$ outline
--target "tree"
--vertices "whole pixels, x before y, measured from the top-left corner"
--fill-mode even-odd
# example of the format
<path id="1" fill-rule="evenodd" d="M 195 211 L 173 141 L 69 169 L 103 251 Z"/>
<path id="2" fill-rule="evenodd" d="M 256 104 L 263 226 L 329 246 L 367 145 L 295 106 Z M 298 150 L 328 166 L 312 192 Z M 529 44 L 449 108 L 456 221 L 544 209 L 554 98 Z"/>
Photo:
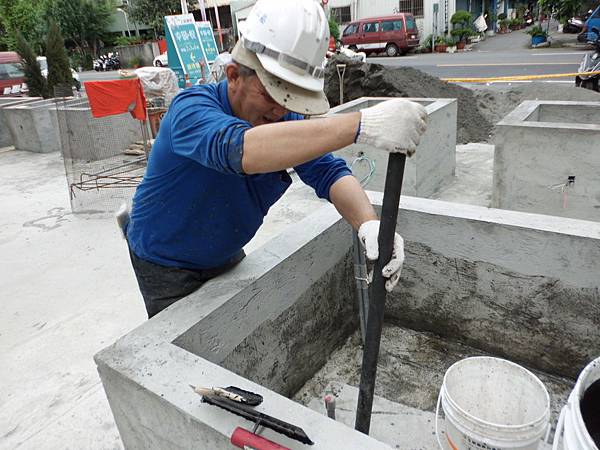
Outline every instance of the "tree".
<path id="1" fill-rule="evenodd" d="M 46 0 L 0 0 L 0 43 L 3 47 L 12 49 L 16 48 L 16 32 L 20 31 L 27 42 L 36 52 L 42 52 L 45 32 L 45 24 L 42 19 L 46 8 Z"/>
<path id="2" fill-rule="evenodd" d="M 169 15 L 181 14 L 181 5 L 180 0 L 135 0 L 129 9 L 130 15 L 137 23 L 144 23 L 152 27 L 156 35 L 164 35 L 164 16 Z"/>
<path id="3" fill-rule="evenodd" d="M 87 50 L 95 54 L 98 43 L 104 29 L 110 24 L 111 18 L 116 9 L 114 0 L 48 0 L 48 6 L 46 15 L 49 20 L 53 20 L 57 22 L 65 38 L 82 54 Z"/>
<path id="4" fill-rule="evenodd" d="M 339 41 L 340 33 L 339 25 L 335 19 L 336 18 L 330 17 L 329 20 L 329 24 L 330 36 L 334 37 L 335 41 Z"/>
<path id="5" fill-rule="evenodd" d="M 71 87 L 73 82 L 69 61 L 64 45 L 64 40 L 59 27 L 57 23 L 53 21 L 49 25 L 46 48 L 46 55 L 48 67 L 48 78 L 47 76 L 48 89 L 51 94 L 55 93 L 55 88 L 60 87 L 67 86 Z"/>
<path id="6" fill-rule="evenodd" d="M 549 13 L 553 13 L 561 23 L 565 23 L 570 18 L 578 14 L 582 8 L 583 0 L 540 0 L 538 2 L 540 9 Z"/>
<path id="7" fill-rule="evenodd" d="M 25 81 L 29 89 L 29 96 L 49 98 L 49 93 L 46 80 L 42 75 L 40 66 L 35 53 L 20 31 L 15 32 L 15 47 L 17 51 L 22 59 L 22 63 Z"/>

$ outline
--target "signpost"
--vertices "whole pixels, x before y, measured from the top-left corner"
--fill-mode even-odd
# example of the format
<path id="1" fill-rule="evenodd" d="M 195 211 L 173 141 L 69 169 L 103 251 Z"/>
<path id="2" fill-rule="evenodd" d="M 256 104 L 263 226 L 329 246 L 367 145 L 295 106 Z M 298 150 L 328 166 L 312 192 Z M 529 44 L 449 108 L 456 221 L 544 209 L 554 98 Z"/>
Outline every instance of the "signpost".
<path id="1" fill-rule="evenodd" d="M 180 88 L 184 88 L 189 85 L 194 84 L 199 80 L 207 78 L 209 71 L 208 64 L 192 13 L 183 15 L 169 16 L 165 16 L 165 24 L 169 67 L 177 74 Z"/>
<path id="2" fill-rule="evenodd" d="M 204 21 L 202 22 L 196 22 L 196 25 L 198 33 L 207 62 L 211 65 L 215 60 L 219 53 L 212 28 L 212 24 L 208 21 Z"/>

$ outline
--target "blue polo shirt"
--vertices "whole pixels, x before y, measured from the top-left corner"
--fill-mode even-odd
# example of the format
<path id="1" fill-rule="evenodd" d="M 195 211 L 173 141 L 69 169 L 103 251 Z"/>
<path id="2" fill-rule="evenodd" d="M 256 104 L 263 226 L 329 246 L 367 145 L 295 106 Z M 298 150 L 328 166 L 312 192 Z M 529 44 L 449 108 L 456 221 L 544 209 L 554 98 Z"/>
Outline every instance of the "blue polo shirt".
<path id="1" fill-rule="evenodd" d="M 130 247 L 139 258 L 164 266 L 197 269 L 217 268 L 226 264 L 233 259 L 255 234 L 272 205 L 283 195 L 292 181 L 287 171 L 250 175 L 243 174 L 241 163 L 245 130 L 252 128 L 249 123 L 234 116 L 228 98 L 226 81 L 217 84 L 194 86 L 180 93 L 174 100 L 161 123 L 160 130 L 152 149 L 145 175 L 134 196 L 130 222 L 127 228 L 127 236 Z M 302 181 L 311 186 L 319 197 L 329 200 L 329 191 L 333 182 L 352 173 L 343 160 L 328 154 L 294 168 Z M 302 120 L 302 116 L 289 112 L 282 120 Z"/>

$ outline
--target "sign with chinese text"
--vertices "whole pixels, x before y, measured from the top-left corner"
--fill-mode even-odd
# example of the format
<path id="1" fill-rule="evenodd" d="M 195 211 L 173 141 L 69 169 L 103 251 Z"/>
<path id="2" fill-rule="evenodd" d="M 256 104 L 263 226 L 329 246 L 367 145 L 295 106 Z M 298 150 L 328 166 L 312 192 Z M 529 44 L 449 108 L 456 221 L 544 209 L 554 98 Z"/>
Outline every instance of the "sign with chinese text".
<path id="1" fill-rule="evenodd" d="M 202 46 L 207 60 L 209 64 L 213 63 L 217 57 L 219 53 L 215 39 L 211 23 L 207 21 L 203 22 L 196 22 L 196 25 Z"/>
<path id="2" fill-rule="evenodd" d="M 168 54 L 168 62 L 169 66 L 176 74 L 178 78 L 180 87 L 186 87 L 186 81 L 193 84 L 202 79 L 208 77 L 208 65 L 197 30 L 192 13 L 183 15 L 165 16 L 165 24 Z"/>

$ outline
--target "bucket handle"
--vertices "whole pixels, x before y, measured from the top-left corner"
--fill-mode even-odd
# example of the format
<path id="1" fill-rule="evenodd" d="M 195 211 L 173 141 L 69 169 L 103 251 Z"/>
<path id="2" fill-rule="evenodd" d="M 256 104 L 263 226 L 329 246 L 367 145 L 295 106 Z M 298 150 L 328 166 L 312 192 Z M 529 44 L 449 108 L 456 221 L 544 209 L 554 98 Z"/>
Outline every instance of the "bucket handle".
<path id="1" fill-rule="evenodd" d="M 438 395 L 437 403 L 435 415 L 435 431 L 436 437 L 440 450 L 445 450 L 444 446 L 442 444 L 439 433 L 438 421 L 439 417 L 439 413 L 441 401 L 442 393 L 442 389 L 440 389 L 440 391 Z"/>
<path id="2" fill-rule="evenodd" d="M 561 412 L 558 420 L 553 443 L 552 450 L 558 450 L 559 444 L 560 439 L 563 432 L 565 415 L 566 413 L 567 405 L 565 405 L 561 410 Z"/>

